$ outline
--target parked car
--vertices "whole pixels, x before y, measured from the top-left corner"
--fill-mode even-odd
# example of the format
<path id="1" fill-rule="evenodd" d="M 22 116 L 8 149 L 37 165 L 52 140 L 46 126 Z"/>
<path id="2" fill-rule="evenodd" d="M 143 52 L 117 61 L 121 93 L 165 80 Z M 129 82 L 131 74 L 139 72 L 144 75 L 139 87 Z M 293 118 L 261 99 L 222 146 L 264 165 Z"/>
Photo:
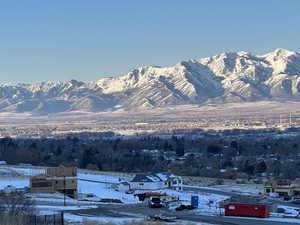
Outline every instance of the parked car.
<path id="1" fill-rule="evenodd" d="M 153 196 L 149 198 L 148 204 L 150 208 L 162 208 L 163 206 L 163 204 L 160 198 L 156 196 Z"/>

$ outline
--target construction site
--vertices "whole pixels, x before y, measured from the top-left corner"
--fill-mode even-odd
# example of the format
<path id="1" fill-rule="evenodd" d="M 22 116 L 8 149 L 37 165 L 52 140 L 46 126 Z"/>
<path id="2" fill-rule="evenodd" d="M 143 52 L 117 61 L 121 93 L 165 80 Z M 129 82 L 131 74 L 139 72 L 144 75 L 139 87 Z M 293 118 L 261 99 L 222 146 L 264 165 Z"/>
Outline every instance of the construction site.
<path id="1" fill-rule="evenodd" d="M 75 167 L 65 167 L 61 166 L 59 167 L 47 168 L 45 174 L 39 174 L 34 176 L 30 178 L 30 191 L 33 193 L 52 193 L 59 192 L 73 198 L 77 198 L 78 191 L 77 190 L 77 168 Z"/>
<path id="2" fill-rule="evenodd" d="M 267 194 L 260 195 L 245 186 L 241 185 L 239 190 L 248 189 L 248 193 L 226 190 L 224 185 L 219 187 L 215 186 L 205 187 L 205 183 L 191 186 L 186 183 L 186 178 L 167 173 L 154 173 L 132 174 L 106 172 L 78 169 L 74 167 L 54 167 L 50 168 L 2 165 L 0 166 L 1 176 L 0 188 L 5 196 L 16 191 L 25 193 L 26 197 L 35 201 L 39 215 L 45 215 L 50 218 L 49 212 L 59 215 L 63 211 L 65 220 L 74 225 L 81 224 L 81 220 L 98 220 L 109 217 L 112 221 L 130 217 L 130 220 L 140 220 L 170 222 L 188 221 L 193 222 L 208 222 L 212 224 L 221 224 L 225 221 L 234 224 L 256 225 L 269 223 L 273 224 L 282 218 L 300 222 L 299 215 L 300 207 L 288 201 L 284 201 L 283 197 L 273 197 Z M 263 192 L 263 185 L 261 190 L 256 192 Z M 262 220 L 268 218 L 269 222 Z M 249 219 L 250 217 L 258 220 Z"/>
<path id="3" fill-rule="evenodd" d="M 264 194 L 269 195 L 277 195 L 286 199 L 296 198 L 300 198 L 300 179 L 297 179 L 293 181 L 284 179 L 281 179 L 277 180 L 270 180 L 264 183 Z"/>

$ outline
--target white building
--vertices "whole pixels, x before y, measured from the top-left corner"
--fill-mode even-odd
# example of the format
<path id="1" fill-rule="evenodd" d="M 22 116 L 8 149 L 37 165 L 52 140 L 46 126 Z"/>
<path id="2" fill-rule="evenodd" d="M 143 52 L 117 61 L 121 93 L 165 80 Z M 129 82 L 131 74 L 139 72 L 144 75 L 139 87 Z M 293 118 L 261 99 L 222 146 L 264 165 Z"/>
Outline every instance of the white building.
<path id="1" fill-rule="evenodd" d="M 16 187 L 11 185 L 7 185 L 3 190 L 3 191 L 5 194 L 9 194 L 17 191 L 17 188 Z"/>
<path id="2" fill-rule="evenodd" d="M 181 177 L 173 174 L 167 173 L 157 173 L 156 176 L 158 176 L 164 183 L 165 188 L 173 189 L 175 190 L 182 191 L 183 181 Z"/>
<path id="3" fill-rule="evenodd" d="M 168 173 L 153 173 L 149 174 L 138 174 L 134 177 L 130 183 L 130 189 L 135 190 L 157 190 L 167 188 L 176 190 L 181 191 L 182 189 L 182 181 L 181 177 Z"/>
<path id="4" fill-rule="evenodd" d="M 118 191 L 123 192 L 128 192 L 130 189 L 130 184 L 127 182 L 122 182 L 118 184 L 118 189 L 117 187 Z"/>
<path id="5" fill-rule="evenodd" d="M 0 161 L 0 165 L 7 165 L 7 162 L 5 161 Z"/>

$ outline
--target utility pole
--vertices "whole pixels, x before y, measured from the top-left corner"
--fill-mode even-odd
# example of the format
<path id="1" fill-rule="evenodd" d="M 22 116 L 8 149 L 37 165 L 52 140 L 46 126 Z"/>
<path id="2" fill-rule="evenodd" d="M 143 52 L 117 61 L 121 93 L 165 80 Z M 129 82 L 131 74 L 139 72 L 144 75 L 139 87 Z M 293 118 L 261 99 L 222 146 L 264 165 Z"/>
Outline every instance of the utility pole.
<path id="1" fill-rule="evenodd" d="M 280 128 L 282 125 L 282 115 L 280 113 L 279 124 Z"/>
<path id="2" fill-rule="evenodd" d="M 66 206 L 66 178 L 64 175 L 64 206 Z"/>
<path id="3" fill-rule="evenodd" d="M 292 112 L 290 112 L 289 123 L 291 129 L 292 126 Z"/>

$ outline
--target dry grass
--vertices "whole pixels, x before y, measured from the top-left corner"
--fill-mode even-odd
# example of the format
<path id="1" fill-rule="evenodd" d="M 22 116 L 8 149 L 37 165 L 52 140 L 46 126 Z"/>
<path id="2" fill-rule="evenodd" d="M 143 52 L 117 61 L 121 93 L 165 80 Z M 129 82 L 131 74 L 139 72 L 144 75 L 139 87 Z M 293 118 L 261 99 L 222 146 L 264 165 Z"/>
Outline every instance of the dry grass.
<path id="1" fill-rule="evenodd" d="M 140 221 L 126 221 L 121 223 L 109 222 L 101 222 L 88 220 L 84 220 L 82 224 L 83 225 L 165 225 L 169 223 L 159 222 Z M 195 225 L 192 223 L 184 223 L 187 225 Z M 180 223 L 171 223 L 174 225 L 180 225 Z"/>
<path id="2" fill-rule="evenodd" d="M 20 216 L 0 216 L 1 217 L 0 221 L 0 225 L 26 225 L 26 223 L 24 217 Z"/>

